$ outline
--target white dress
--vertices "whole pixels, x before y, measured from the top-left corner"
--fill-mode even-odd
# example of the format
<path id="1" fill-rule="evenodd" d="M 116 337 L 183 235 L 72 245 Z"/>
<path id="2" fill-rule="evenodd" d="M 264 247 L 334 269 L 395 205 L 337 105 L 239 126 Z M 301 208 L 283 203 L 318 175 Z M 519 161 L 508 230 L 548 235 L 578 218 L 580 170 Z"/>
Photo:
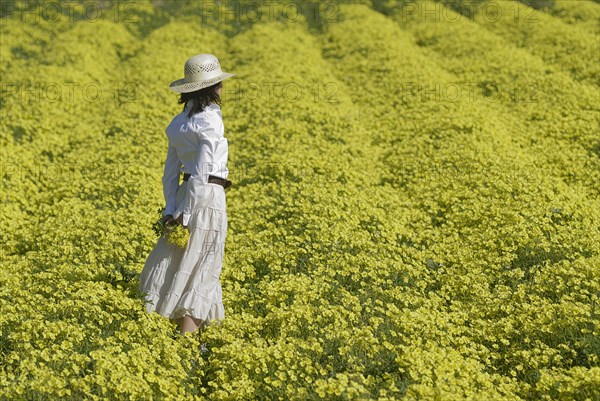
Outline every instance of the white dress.
<path id="1" fill-rule="evenodd" d="M 174 119 L 167 129 L 169 140 L 169 150 L 163 179 L 166 204 L 165 214 L 172 214 L 175 219 L 181 214 L 190 234 L 187 246 L 183 249 L 169 243 L 162 237 L 158 239 L 156 245 L 148 256 L 140 276 L 139 291 L 146 293 L 146 312 L 156 312 L 165 317 L 175 319 L 188 315 L 210 324 L 225 318 L 220 279 L 222 269 L 227 227 L 227 218 L 225 189 L 219 184 L 206 182 L 208 174 L 202 174 L 201 165 L 220 163 L 225 168 L 227 151 L 213 152 L 220 146 L 226 149 L 227 143 L 222 134 L 222 122 L 219 130 L 220 109 L 215 104 L 190 120 L 183 112 Z M 188 181 L 179 182 L 180 166 L 192 175 Z M 211 170 L 210 174 L 227 178 L 227 169 L 218 174 Z M 209 126 L 218 129 L 189 129 Z M 183 162 L 173 154 L 183 155 Z M 219 160 L 214 159 L 218 153 Z"/>

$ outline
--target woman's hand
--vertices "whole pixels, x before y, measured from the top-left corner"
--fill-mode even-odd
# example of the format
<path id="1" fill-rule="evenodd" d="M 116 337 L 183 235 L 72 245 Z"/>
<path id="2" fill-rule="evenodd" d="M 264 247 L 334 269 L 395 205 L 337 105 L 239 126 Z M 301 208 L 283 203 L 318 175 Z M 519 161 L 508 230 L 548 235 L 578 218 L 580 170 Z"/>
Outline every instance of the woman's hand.
<path id="1" fill-rule="evenodd" d="M 173 218 L 173 216 L 169 214 L 170 215 L 165 215 L 162 220 L 162 223 L 165 225 L 170 225 L 174 223 L 176 221 Z"/>
<path id="2" fill-rule="evenodd" d="M 183 225 L 183 214 L 179 214 L 181 215 L 176 219 L 174 219 L 172 215 L 168 215 L 164 216 L 162 221 L 165 226 L 173 225 L 179 223 L 177 224 Z"/>

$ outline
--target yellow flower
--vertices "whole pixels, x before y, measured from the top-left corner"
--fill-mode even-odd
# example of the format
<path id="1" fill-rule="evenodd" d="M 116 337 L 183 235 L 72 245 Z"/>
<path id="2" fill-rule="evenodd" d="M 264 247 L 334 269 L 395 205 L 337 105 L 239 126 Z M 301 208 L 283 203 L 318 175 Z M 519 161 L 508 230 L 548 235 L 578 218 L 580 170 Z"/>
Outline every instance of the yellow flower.
<path id="1" fill-rule="evenodd" d="M 189 238 L 189 231 L 181 225 L 177 223 L 169 225 L 166 225 L 163 221 L 163 208 L 160 208 L 157 210 L 158 214 L 158 218 L 154 223 L 152 227 L 158 237 L 162 237 L 166 238 L 168 242 L 172 244 L 181 248 L 186 248 Z"/>
<path id="2" fill-rule="evenodd" d="M 189 238 L 189 233 L 188 229 L 179 224 L 174 225 L 169 227 L 166 234 L 168 242 L 181 248 L 186 248 Z"/>

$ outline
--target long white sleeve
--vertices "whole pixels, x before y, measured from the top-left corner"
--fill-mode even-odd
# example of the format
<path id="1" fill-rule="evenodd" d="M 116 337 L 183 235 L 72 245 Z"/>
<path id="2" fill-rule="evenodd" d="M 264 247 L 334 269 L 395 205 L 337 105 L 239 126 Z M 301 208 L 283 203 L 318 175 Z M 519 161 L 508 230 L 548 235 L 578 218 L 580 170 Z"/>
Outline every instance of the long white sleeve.
<path id="1" fill-rule="evenodd" d="M 219 135 L 212 125 L 202 119 L 194 128 L 198 136 L 197 152 L 194 161 L 192 171 L 187 183 L 187 188 L 184 200 L 172 216 L 176 219 L 183 213 L 183 226 L 187 226 L 194 206 L 194 201 L 200 197 L 200 193 L 208 181 L 208 176 L 216 170 L 216 167 L 212 160 L 217 140 Z"/>
<path id="2" fill-rule="evenodd" d="M 164 197 L 166 204 L 163 216 L 169 215 L 173 215 L 176 209 L 176 196 L 179 183 L 179 178 L 182 164 L 177 155 L 175 148 L 169 143 L 162 180 Z"/>

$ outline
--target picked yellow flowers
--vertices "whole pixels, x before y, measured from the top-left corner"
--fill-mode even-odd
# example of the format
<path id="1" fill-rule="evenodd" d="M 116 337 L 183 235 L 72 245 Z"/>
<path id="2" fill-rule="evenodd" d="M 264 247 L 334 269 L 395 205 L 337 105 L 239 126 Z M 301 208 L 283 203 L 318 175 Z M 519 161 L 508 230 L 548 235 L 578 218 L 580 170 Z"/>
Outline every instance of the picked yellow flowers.
<path id="1" fill-rule="evenodd" d="M 189 238 L 189 230 L 178 223 L 166 225 L 163 221 L 163 208 L 159 208 L 158 211 L 159 216 L 157 220 L 153 225 L 153 228 L 158 237 L 162 237 L 166 238 L 168 242 L 178 247 L 182 248 L 186 248 Z"/>

